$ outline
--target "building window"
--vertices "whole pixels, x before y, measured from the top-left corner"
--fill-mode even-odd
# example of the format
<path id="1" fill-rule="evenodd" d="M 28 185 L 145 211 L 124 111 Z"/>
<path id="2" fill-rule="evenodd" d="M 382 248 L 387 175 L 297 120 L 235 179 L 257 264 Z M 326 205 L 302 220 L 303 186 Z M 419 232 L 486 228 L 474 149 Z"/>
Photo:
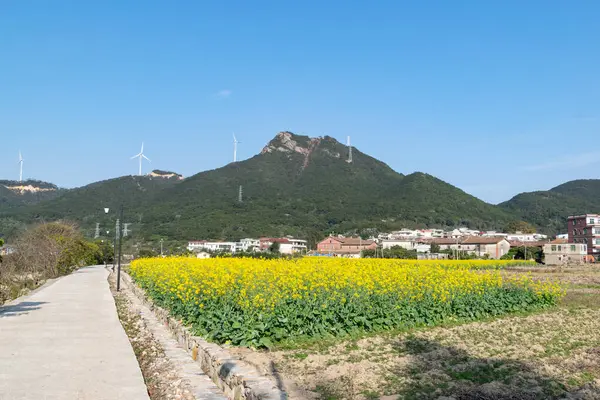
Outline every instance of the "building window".
<path id="1" fill-rule="evenodd" d="M 595 224 L 595 219 L 594 218 L 590 218 L 589 223 L 590 224 Z"/>
<path id="2" fill-rule="evenodd" d="M 556 245 L 552 245 L 551 247 L 551 251 L 556 251 Z"/>
<path id="3" fill-rule="evenodd" d="M 562 251 L 562 246 L 560 245 L 558 245 L 558 251 Z"/>
<path id="4" fill-rule="evenodd" d="M 576 250 L 576 246 L 574 245 L 572 245 L 570 246 L 571 252 L 575 252 Z"/>
<path id="5" fill-rule="evenodd" d="M 576 220 L 574 220 L 576 219 L 572 220 L 572 225 L 575 226 L 576 224 Z"/>

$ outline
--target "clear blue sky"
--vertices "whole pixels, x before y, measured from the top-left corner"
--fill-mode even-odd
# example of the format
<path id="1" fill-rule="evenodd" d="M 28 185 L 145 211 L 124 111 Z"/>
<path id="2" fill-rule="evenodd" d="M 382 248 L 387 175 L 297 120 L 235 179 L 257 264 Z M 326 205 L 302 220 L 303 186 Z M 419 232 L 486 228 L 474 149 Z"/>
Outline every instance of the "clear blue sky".
<path id="1" fill-rule="evenodd" d="M 519 192 L 548 188 L 574 178 L 599 178 L 600 166 L 600 3 L 596 1 L 250 1 L 41 1 L 5 0 L 0 3 L 0 178 L 18 178 L 18 150 L 24 152 L 26 176 L 72 187 L 111 177 L 136 173 L 138 164 L 130 159 L 144 140 L 151 167 L 172 170 L 188 175 L 227 164 L 232 158 L 231 131 L 235 131 L 240 141 L 239 156 L 246 159 L 259 151 L 280 130 L 316 136 L 327 134 L 343 141 L 348 134 L 357 148 L 385 162 L 401 173 L 424 171 L 445 180 L 489 202 L 500 202 Z"/>

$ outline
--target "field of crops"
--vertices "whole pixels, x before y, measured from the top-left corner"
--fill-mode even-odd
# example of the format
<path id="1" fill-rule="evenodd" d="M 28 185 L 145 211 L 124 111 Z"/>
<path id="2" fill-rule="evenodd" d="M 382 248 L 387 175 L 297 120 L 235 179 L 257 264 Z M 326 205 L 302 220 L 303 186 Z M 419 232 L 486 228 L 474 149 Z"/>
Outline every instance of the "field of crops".
<path id="1" fill-rule="evenodd" d="M 472 320 L 519 311 L 527 311 L 554 305 L 563 293 L 556 284 L 533 282 L 526 277 L 503 278 L 496 269 L 513 265 L 512 261 L 425 261 L 407 260 L 306 258 L 294 260 L 266 260 L 235 258 L 197 259 L 191 258 L 137 259 L 131 266 L 132 276 L 156 302 L 191 325 L 197 334 L 219 343 L 268 347 L 274 342 L 305 337 L 341 336 L 350 333 L 429 325 L 455 320 Z"/>

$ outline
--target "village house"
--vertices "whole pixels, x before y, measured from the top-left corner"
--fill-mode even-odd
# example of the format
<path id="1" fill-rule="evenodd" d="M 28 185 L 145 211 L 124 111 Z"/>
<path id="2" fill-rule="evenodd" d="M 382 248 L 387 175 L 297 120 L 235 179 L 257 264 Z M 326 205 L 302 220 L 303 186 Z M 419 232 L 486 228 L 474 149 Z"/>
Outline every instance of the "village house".
<path id="1" fill-rule="evenodd" d="M 492 259 L 498 259 L 507 254 L 510 249 L 510 243 L 503 237 L 492 237 L 470 236 L 464 237 L 434 239 L 430 242 L 439 245 L 440 250 L 451 250 L 460 252 L 464 252 L 468 254 L 474 254 L 478 257 L 484 257 L 486 256 Z"/>
<path id="2" fill-rule="evenodd" d="M 330 236 L 317 244 L 317 254 L 325 255 L 353 257 L 360 257 L 360 255 L 363 250 L 373 250 L 377 248 L 377 243 L 373 240 L 364 240 L 360 238 L 346 238 Z"/>
<path id="3" fill-rule="evenodd" d="M 557 239 L 549 243 L 545 244 L 543 249 L 545 258 L 545 264 L 550 265 L 582 264 L 588 261 L 590 261 L 589 258 L 594 258 L 588 254 L 588 249 L 586 244 L 580 243 L 568 243 L 568 240 L 562 239 Z"/>
<path id="4" fill-rule="evenodd" d="M 279 252 L 282 254 L 287 254 L 289 255 L 299 253 L 307 253 L 307 241 L 302 239 L 296 239 L 291 237 L 279 238 L 266 238 L 264 237 L 259 239 L 259 247 L 260 251 L 267 251 L 271 247 L 273 243 L 279 243 Z"/>

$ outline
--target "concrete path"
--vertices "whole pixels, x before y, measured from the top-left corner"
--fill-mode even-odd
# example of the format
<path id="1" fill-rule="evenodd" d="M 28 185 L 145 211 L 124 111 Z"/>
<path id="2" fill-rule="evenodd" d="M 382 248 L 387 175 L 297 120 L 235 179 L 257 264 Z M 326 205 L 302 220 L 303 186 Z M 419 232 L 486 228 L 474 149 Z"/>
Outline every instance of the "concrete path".
<path id="1" fill-rule="evenodd" d="M 34 399 L 39 400 L 102 400 L 106 399 L 149 400 L 140 369 L 126 334 L 121 326 L 107 280 L 108 272 L 101 266 L 84 268 L 49 285 L 26 297 L 18 299 L 8 306 L 0 307 L 0 400 Z"/>

